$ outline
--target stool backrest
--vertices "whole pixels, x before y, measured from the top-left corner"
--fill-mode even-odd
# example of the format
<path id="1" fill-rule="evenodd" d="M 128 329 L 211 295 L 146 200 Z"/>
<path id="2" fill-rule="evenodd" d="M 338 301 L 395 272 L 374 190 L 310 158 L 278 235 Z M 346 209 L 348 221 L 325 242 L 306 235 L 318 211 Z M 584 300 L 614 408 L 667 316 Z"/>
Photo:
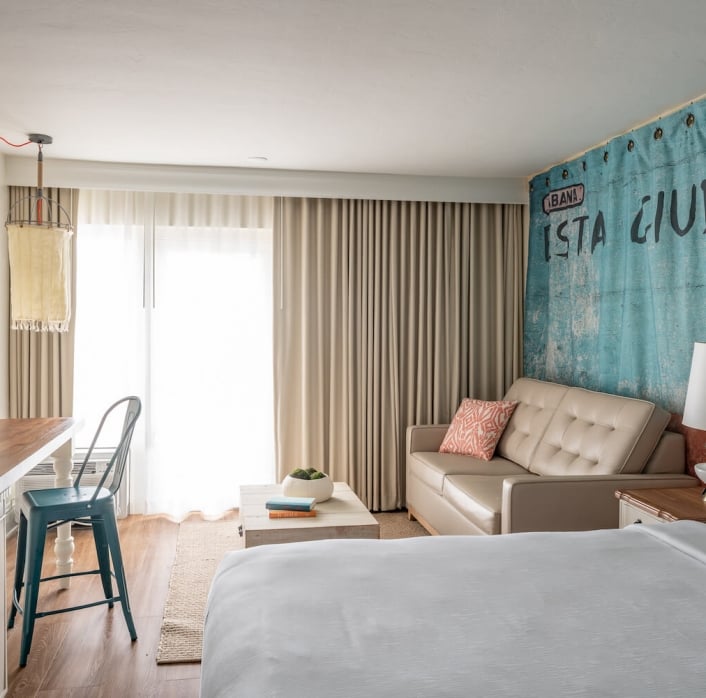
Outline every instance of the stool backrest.
<path id="1" fill-rule="evenodd" d="M 124 474 L 131 441 L 137 420 L 141 412 L 141 400 L 135 396 L 128 396 L 117 401 L 110 406 L 103 415 L 74 483 L 75 488 L 79 486 L 84 471 L 91 457 L 95 445 L 98 441 L 104 426 L 111 415 L 120 408 L 124 409 L 124 417 L 119 441 L 114 450 L 102 476 L 96 488 L 94 499 L 98 496 L 100 490 L 105 484 L 110 476 L 112 477 L 107 487 L 114 495 L 120 486 Z"/>

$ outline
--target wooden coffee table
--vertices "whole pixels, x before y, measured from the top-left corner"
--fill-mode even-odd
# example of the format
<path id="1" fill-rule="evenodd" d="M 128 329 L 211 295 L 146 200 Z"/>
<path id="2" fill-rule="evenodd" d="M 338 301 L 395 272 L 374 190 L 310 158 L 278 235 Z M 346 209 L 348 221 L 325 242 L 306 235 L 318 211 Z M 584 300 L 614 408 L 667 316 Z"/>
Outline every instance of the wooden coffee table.
<path id="1" fill-rule="evenodd" d="M 267 544 L 296 542 L 335 538 L 356 538 L 379 539 L 379 524 L 347 484 L 342 482 L 335 482 L 333 495 L 329 500 L 316 504 L 317 516 L 309 518 L 292 518 L 270 519 L 265 504 L 268 498 L 282 493 L 281 485 L 260 485 L 240 486 L 240 528 L 246 548 Z"/>

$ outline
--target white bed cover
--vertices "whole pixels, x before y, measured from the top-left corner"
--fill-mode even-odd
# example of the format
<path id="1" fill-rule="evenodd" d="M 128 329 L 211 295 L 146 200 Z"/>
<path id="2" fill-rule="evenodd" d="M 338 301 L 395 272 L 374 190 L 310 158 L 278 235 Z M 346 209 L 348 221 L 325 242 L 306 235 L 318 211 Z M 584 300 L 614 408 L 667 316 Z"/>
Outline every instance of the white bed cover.
<path id="1" fill-rule="evenodd" d="M 259 547 L 227 554 L 214 578 L 207 610 L 202 668 L 202 698 L 501 697 L 701 698 L 706 696 L 706 620 L 702 611 L 706 590 L 706 525 L 690 521 L 650 526 L 633 525 L 625 529 L 569 533 L 528 533 L 487 537 L 431 537 L 394 540 L 333 540 Z"/>

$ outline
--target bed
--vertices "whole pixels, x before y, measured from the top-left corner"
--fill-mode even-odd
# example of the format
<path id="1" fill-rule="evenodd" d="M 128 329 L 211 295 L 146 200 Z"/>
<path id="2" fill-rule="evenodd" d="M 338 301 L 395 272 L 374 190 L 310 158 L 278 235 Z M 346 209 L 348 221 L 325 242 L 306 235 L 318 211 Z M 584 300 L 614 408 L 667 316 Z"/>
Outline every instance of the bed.
<path id="1" fill-rule="evenodd" d="M 706 695 L 706 621 L 701 610 L 706 592 L 706 524 L 684 521 L 651 526 L 634 525 L 624 529 L 566 533 L 525 533 L 487 537 L 431 537 L 390 540 L 330 540 L 258 547 L 229 553 L 220 564 L 210 592 L 205 620 L 201 688 L 202 698 L 248 698 L 469 697 L 597 697 L 686 698 Z"/>

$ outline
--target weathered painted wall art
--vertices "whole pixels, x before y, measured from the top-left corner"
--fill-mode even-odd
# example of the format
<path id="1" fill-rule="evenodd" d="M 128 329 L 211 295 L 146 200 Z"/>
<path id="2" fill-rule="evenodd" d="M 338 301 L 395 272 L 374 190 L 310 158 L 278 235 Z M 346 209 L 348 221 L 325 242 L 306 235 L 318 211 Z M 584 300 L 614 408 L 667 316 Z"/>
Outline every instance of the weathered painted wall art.
<path id="1" fill-rule="evenodd" d="M 694 340 L 706 341 L 706 100 L 702 100 L 539 175 L 532 179 L 530 198 L 530 241 L 525 323 L 525 375 L 652 400 L 673 412 L 682 413 Z"/>

